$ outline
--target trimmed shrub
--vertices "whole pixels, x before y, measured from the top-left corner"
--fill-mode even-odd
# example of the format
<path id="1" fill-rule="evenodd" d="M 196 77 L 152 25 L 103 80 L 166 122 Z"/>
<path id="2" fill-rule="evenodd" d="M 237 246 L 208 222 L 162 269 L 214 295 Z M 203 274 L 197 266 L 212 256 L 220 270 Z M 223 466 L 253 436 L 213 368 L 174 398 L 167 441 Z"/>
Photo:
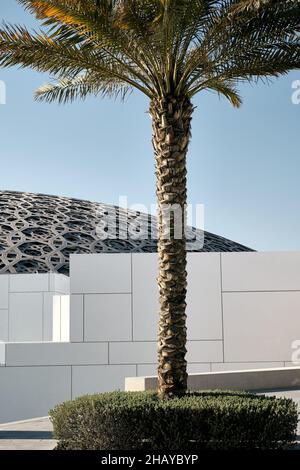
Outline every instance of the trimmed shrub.
<path id="1" fill-rule="evenodd" d="M 56 406 L 50 413 L 54 428 L 54 435 L 58 442 L 58 449 L 117 450 L 162 450 L 243 449 L 280 449 L 289 447 L 295 440 L 298 417 L 297 406 L 292 400 L 238 392 L 212 391 L 214 392 L 189 392 L 185 396 L 168 400 L 159 400 L 154 392 L 115 392 L 84 396 Z"/>

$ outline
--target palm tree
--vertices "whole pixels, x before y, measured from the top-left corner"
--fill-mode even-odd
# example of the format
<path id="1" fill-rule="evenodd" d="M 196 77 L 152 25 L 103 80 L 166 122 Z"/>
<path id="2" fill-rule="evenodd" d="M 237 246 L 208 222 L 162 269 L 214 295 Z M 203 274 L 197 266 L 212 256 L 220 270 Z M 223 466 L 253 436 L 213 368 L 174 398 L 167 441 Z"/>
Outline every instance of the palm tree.
<path id="1" fill-rule="evenodd" d="M 187 282 L 186 267 L 185 208 L 187 200 L 186 185 L 186 158 L 190 136 L 193 110 L 192 99 L 201 90 L 212 90 L 225 97 L 237 108 L 242 103 L 237 91 L 238 84 L 278 76 L 300 66 L 299 38 L 300 20 L 300 0 L 16 0 L 42 21 L 42 31 L 30 33 L 25 27 L 4 24 L 0 33 L 0 66 L 7 67 L 18 65 L 49 73 L 56 81 L 37 90 L 36 99 L 51 102 L 65 103 L 90 95 L 123 97 L 133 88 L 148 96 L 153 127 L 153 142 L 156 165 L 159 235 L 158 239 L 160 308 L 158 343 L 158 391 L 161 398 L 183 394 L 187 387 L 186 355 L 186 292 Z M 170 207 L 180 208 L 181 236 L 176 231 L 177 210 L 171 211 Z"/>

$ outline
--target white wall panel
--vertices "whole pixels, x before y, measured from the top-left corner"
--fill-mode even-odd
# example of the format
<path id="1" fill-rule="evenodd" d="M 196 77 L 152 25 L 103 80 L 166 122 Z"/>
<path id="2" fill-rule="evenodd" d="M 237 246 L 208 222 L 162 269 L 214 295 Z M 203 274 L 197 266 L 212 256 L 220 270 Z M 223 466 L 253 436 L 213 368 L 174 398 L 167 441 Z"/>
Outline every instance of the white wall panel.
<path id="1" fill-rule="evenodd" d="M 201 373 L 205 372 L 209 372 L 211 371 L 211 367 L 210 363 L 190 363 L 189 365 L 188 363 L 187 370 L 188 374 Z"/>
<path id="2" fill-rule="evenodd" d="M 70 297 L 70 342 L 79 342 L 83 341 L 83 327 L 84 323 L 83 316 L 83 304 L 84 294 L 72 294 Z"/>
<path id="3" fill-rule="evenodd" d="M 60 304 L 61 308 L 60 317 L 61 337 L 61 341 L 64 342 L 69 342 L 70 340 L 70 296 L 68 295 L 62 295 L 60 299 Z"/>
<path id="4" fill-rule="evenodd" d="M 9 276 L 7 275 L 0 275 L 0 309 L 8 309 L 8 301 L 9 283 Z"/>
<path id="5" fill-rule="evenodd" d="M 157 342 L 113 342 L 109 344 L 109 364 L 133 364 L 140 363 L 145 364 L 150 363 L 155 363 L 157 358 Z"/>
<path id="6" fill-rule="evenodd" d="M 222 347 L 223 349 L 222 341 L 187 341 L 187 361 L 191 363 L 210 362 L 223 362 L 223 352 Z"/>
<path id="7" fill-rule="evenodd" d="M 51 340 L 55 342 L 60 342 L 61 340 L 61 296 L 59 295 L 54 295 L 52 298 L 52 338 Z"/>
<path id="8" fill-rule="evenodd" d="M 220 253 L 189 253 L 187 257 L 188 286 L 187 297 L 187 329 L 188 339 L 193 340 L 209 340 L 222 339 L 222 321 L 221 298 L 220 256 Z"/>
<path id="9" fill-rule="evenodd" d="M 108 347 L 107 343 L 50 343 L 6 343 L 6 366 L 26 366 L 49 365 L 104 364 L 108 364 Z"/>
<path id="10" fill-rule="evenodd" d="M 37 417 L 46 416 L 51 408 L 60 403 L 71 398 L 71 367 L 0 367 L 0 423 Z"/>
<path id="11" fill-rule="evenodd" d="M 137 376 L 153 376 L 157 374 L 157 364 L 138 364 L 137 367 Z"/>
<path id="12" fill-rule="evenodd" d="M 292 342 L 296 339 L 300 339 L 300 292 L 251 292 L 246 293 L 223 293 L 224 322 L 224 336 L 225 362 L 245 362 L 262 361 L 267 362 L 280 361 L 290 361 L 292 353 Z"/>
<path id="13" fill-rule="evenodd" d="M 8 341 L 8 310 L 0 310 L 0 341 Z"/>
<path id="14" fill-rule="evenodd" d="M 157 276 L 157 269 L 158 259 L 156 253 L 151 253 L 141 254 L 137 253 L 132 255 L 132 273 L 133 303 L 133 339 L 137 341 L 154 341 L 156 338 L 159 307 L 159 297 L 157 284 L 156 280 Z"/>
<path id="15" fill-rule="evenodd" d="M 118 365 L 111 365 L 109 366 L 72 366 L 72 397 L 74 398 L 81 395 L 118 390 L 124 390 L 125 377 L 130 376 L 136 376 L 136 370 L 135 366 L 131 365 L 122 366 Z"/>
<path id="16" fill-rule="evenodd" d="M 49 273 L 47 274 L 18 274 L 0 275 L 0 340 L 11 341 L 53 341 L 53 318 L 55 315 L 53 312 L 53 297 L 56 289 L 59 294 L 69 294 L 69 277 L 55 273 Z M 66 333 L 62 339 L 69 339 L 69 326 L 68 309 L 64 302 L 61 302 L 66 313 L 64 317 L 66 325 L 64 329 Z M 6 313 L 2 310 L 7 310 L 7 319 Z M 55 339 L 60 340 L 57 335 Z M 62 336 L 59 331 L 59 338 Z"/>
<path id="17" fill-rule="evenodd" d="M 120 293 L 131 293 L 131 254 L 81 254 L 79 255 L 71 255 L 70 276 L 71 293 Z"/>
<path id="18" fill-rule="evenodd" d="M 69 294 L 70 292 L 70 278 L 67 276 L 59 274 L 53 273 L 49 273 L 49 290 L 52 292 L 64 294 Z"/>
<path id="19" fill-rule="evenodd" d="M 54 336 L 53 322 L 56 315 L 56 311 L 57 305 L 54 301 L 55 296 L 49 292 L 43 292 L 43 309 L 41 313 L 43 317 L 43 332 L 42 341 L 50 341 L 54 340 L 53 336 Z M 59 316 L 60 314 L 60 300 L 59 302 Z M 59 339 L 60 337 L 60 330 L 59 332 Z"/>
<path id="20" fill-rule="evenodd" d="M 30 293 L 11 293 L 9 296 L 9 303 L 10 307 L 9 316 L 9 341 L 17 342 L 20 341 L 40 341 L 43 335 L 43 293 Z"/>
<path id="21" fill-rule="evenodd" d="M 5 347 L 5 343 L 4 343 L 0 341 L 0 366 L 4 366 L 5 364 L 5 355 L 6 351 Z"/>
<path id="22" fill-rule="evenodd" d="M 130 341 L 132 337 L 131 299 L 131 294 L 89 294 L 84 296 L 84 341 L 121 341 L 126 340 Z"/>
<path id="23" fill-rule="evenodd" d="M 222 275 L 223 291 L 271 291 L 294 290 L 300 290 L 300 252 L 240 252 L 236 253 L 221 253 L 222 263 Z"/>
<path id="24" fill-rule="evenodd" d="M 11 274 L 10 277 L 10 292 L 40 292 L 49 291 L 49 274 Z"/>

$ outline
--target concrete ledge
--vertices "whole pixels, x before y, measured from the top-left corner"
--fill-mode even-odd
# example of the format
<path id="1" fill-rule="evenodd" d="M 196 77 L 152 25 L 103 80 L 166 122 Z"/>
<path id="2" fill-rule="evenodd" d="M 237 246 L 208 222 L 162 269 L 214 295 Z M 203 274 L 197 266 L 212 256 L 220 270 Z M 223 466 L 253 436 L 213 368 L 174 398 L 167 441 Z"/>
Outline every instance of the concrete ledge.
<path id="1" fill-rule="evenodd" d="M 188 388 L 192 390 L 224 389 L 237 390 L 261 390 L 291 388 L 300 388 L 300 367 L 290 367 L 288 368 L 282 368 L 262 369 L 219 372 L 214 372 L 194 374 L 189 374 L 188 379 Z M 125 379 L 125 391 L 136 391 L 155 390 L 157 387 L 157 377 L 153 376 L 151 377 L 129 377 Z"/>

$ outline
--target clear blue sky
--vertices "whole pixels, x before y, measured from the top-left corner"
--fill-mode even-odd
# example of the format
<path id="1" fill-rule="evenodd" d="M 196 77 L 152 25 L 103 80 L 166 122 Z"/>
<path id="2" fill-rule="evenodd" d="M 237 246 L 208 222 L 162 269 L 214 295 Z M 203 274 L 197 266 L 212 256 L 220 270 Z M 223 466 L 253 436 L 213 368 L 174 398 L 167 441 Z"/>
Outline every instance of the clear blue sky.
<path id="1" fill-rule="evenodd" d="M 205 229 L 245 244 L 259 250 L 300 250 L 300 244 L 300 105 L 293 105 L 291 100 L 293 80 L 300 80 L 300 71 L 296 71 L 270 85 L 242 86 L 241 91 L 245 103 L 240 110 L 234 109 L 225 101 L 212 94 L 199 95 L 194 102 L 197 107 L 193 121 L 193 136 L 188 159 L 188 185 L 189 203 L 201 203 L 205 204 Z M 32 71 L 16 69 L 0 70 L 0 79 L 7 83 L 7 104 L 0 106 L 1 165 L 0 188 L 62 195 L 116 204 L 120 195 L 127 195 L 129 204 L 140 203 L 149 206 L 155 202 L 154 164 L 151 143 L 151 123 L 147 113 L 148 101 L 137 92 L 130 96 L 124 104 L 108 100 L 92 99 L 65 106 L 34 103 L 33 90 L 48 80 L 47 76 Z M 35 21 L 13 0 L 0 0 L 0 17 L 10 22 L 35 26 Z"/>

